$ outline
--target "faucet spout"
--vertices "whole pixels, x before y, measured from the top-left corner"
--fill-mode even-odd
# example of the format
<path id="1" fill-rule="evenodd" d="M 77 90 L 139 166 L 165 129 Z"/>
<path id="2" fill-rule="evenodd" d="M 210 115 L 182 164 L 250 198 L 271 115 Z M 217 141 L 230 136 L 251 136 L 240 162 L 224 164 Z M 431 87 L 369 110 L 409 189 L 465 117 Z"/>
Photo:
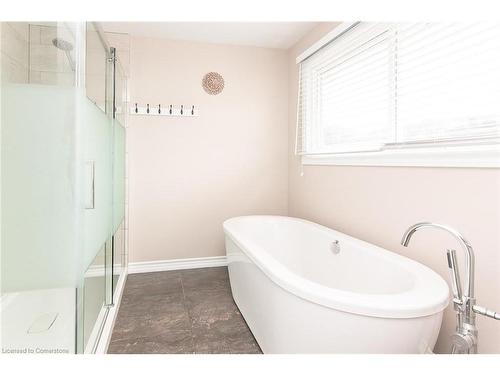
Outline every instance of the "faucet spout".
<path id="1" fill-rule="evenodd" d="M 419 230 L 426 228 L 434 228 L 444 230 L 453 236 L 460 244 L 465 254 L 465 264 L 466 274 L 464 298 L 465 297 L 469 299 L 474 299 L 474 267 L 475 259 L 473 250 L 471 245 L 459 232 L 454 229 L 444 225 L 428 222 L 420 222 L 409 227 L 405 232 L 400 243 L 404 246 L 407 247 L 413 235 Z"/>

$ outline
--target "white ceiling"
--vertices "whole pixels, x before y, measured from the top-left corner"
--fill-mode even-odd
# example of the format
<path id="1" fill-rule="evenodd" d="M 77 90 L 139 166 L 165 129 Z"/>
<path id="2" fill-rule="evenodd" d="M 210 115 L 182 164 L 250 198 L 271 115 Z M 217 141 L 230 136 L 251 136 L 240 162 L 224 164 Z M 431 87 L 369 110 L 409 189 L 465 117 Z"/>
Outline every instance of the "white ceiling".
<path id="1" fill-rule="evenodd" d="M 269 22 L 265 23 L 243 22 L 238 23 L 234 22 L 101 22 L 103 29 L 108 32 L 127 33 L 134 36 L 152 37 L 212 43 L 240 45 L 287 49 L 292 46 L 318 23 L 312 22 Z"/>

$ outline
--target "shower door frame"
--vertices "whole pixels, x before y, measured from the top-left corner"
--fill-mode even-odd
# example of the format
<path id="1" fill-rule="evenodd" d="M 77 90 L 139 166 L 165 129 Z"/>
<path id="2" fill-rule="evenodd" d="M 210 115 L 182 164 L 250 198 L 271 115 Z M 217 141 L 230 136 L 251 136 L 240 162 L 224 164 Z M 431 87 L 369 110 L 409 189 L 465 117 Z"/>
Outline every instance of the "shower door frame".
<path id="1" fill-rule="evenodd" d="M 115 299 L 115 295 L 120 296 L 124 285 L 127 272 L 126 263 L 122 265 L 120 274 L 115 286 L 114 273 L 115 264 L 114 259 L 115 247 L 116 243 L 112 216 L 111 231 L 108 238 L 105 243 L 105 268 L 106 272 L 105 293 L 105 302 L 96 320 L 93 332 L 86 344 L 81 336 L 78 338 L 77 349 L 77 353 L 84 353 L 88 354 L 103 353 L 106 351 L 111 332 L 110 332 L 116 313 L 118 307 L 119 299 Z M 104 112 L 110 118 L 112 129 L 112 138 L 111 153 L 112 163 L 111 178 L 112 184 L 114 187 L 114 167 L 115 145 L 114 130 L 117 125 L 126 128 L 116 120 L 116 76 L 117 62 L 116 49 L 109 44 L 100 24 L 96 22 L 90 22 L 99 37 L 105 51 L 106 59 L 105 107 Z M 80 68 L 77 80 L 78 86 L 84 88 L 86 87 L 85 76 L 85 65 Z M 88 23 L 84 23 L 83 40 L 82 39 L 84 55 L 87 48 L 85 47 L 87 27 Z M 124 248 L 127 249 L 127 236 L 125 232 L 124 237 Z M 86 58 L 77 61 L 87 63 Z M 112 202 L 114 203 L 114 194 Z"/>

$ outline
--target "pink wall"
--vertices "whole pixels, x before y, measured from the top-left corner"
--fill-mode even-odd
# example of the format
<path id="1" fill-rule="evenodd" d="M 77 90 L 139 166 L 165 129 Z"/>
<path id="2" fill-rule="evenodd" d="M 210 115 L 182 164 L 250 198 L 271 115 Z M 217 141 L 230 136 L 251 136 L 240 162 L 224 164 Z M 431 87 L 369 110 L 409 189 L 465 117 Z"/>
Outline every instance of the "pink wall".
<path id="1" fill-rule="evenodd" d="M 233 216 L 262 213 L 287 214 L 287 146 L 287 52 L 283 50 L 174 41 L 162 39 L 132 37 L 130 61 L 130 103 L 153 104 L 196 105 L 200 112 L 199 118 L 178 118 L 131 116 L 128 131 L 129 177 L 129 259 L 133 262 L 225 255 L 221 222 Z M 211 70 L 221 73 L 225 80 L 225 89 L 220 95 L 210 96 L 201 87 L 202 76 Z"/>
<path id="2" fill-rule="evenodd" d="M 445 234 L 431 231 L 417 233 L 407 249 L 400 245 L 401 236 L 407 227 L 419 221 L 432 221 L 449 225 L 461 231 L 473 245 L 476 255 L 476 293 L 478 303 L 500 311 L 500 169 L 486 169 L 393 167 L 305 166 L 301 177 L 300 158 L 294 155 L 295 129 L 295 111 L 297 92 L 298 69 L 294 59 L 304 50 L 337 25 L 332 23 L 319 25 L 289 51 L 289 215 L 311 220 L 409 257 L 429 266 L 448 280 L 448 273 L 445 249 L 451 247 L 460 251 L 459 246 Z M 500 322 L 478 316 L 480 335 L 479 351 L 483 353 L 500 353 Z M 448 308 L 435 352 L 447 353 L 450 345 L 449 336 L 454 329 L 454 316 L 452 308 Z"/>

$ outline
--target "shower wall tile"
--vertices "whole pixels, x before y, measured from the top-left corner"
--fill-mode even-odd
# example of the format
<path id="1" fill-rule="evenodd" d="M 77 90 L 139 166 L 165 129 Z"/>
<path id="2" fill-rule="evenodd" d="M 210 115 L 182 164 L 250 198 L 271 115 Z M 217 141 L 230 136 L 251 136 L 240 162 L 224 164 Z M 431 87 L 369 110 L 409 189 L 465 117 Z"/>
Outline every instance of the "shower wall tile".
<path id="1" fill-rule="evenodd" d="M 62 26 L 62 24 L 55 24 L 52 26 L 40 26 L 40 44 L 44 45 L 48 45 L 52 46 L 52 40 L 55 38 L 61 38 L 74 44 L 74 37 L 71 33 L 67 28 Z"/>
<path id="2" fill-rule="evenodd" d="M 28 35 L 27 37 L 28 24 L 20 22 L 1 22 L 1 37 L 0 41 L 1 55 L 1 74 L 3 82 L 20 83 L 28 83 Z"/>
<path id="3" fill-rule="evenodd" d="M 2 51 L 1 54 L 1 72 L 2 82 L 17 83 L 28 83 L 28 69 L 20 64 Z"/>
<path id="4" fill-rule="evenodd" d="M 29 42 L 32 44 L 39 44 L 41 43 L 40 38 L 40 32 L 41 26 L 35 25 L 29 25 Z"/>
<path id="5" fill-rule="evenodd" d="M 41 72 L 39 71 L 30 71 L 29 74 L 29 82 L 32 83 L 42 83 Z"/>
<path id="6" fill-rule="evenodd" d="M 52 45 L 33 45 L 32 43 L 30 51 L 30 68 L 35 71 L 56 72 L 72 72 L 72 70 L 66 55 L 64 51 L 59 50 Z"/>
<path id="7" fill-rule="evenodd" d="M 60 85 L 62 86 L 69 85 L 71 86 L 73 84 L 74 78 L 72 74 L 70 73 L 47 72 L 42 71 L 40 74 L 41 83 L 45 84 L 56 85 Z"/>
<path id="8" fill-rule="evenodd" d="M 29 23 L 25 22 L 7 22 L 8 25 L 17 32 L 18 35 L 25 41 L 29 41 Z"/>
<path id="9" fill-rule="evenodd" d="M 105 87 L 105 75 L 97 74 L 92 74 L 86 73 L 86 89 L 87 97 L 100 108 L 104 111 L 105 109 L 105 103 L 106 99 L 105 94 L 106 94 Z"/>
<path id="10" fill-rule="evenodd" d="M 28 41 L 26 36 L 24 32 L 22 32 L 23 26 L 19 25 L 11 26 L 15 23 L 7 23 L 2 23 L 1 38 L 1 50 L 3 54 L 10 57 L 10 59 L 17 63 L 19 66 L 27 68 L 28 64 Z M 17 32 L 21 29 L 21 33 Z"/>
<path id="11" fill-rule="evenodd" d="M 30 76 L 30 83 L 45 84 L 49 85 L 66 86 L 73 86 L 75 77 L 73 72 L 64 73 L 54 72 L 35 71 L 31 71 Z"/>
<path id="12" fill-rule="evenodd" d="M 40 44 L 45 45 L 52 45 L 52 41 L 53 39 L 58 37 L 58 28 L 54 26 L 55 27 L 47 26 L 41 26 L 40 29 Z"/>
<path id="13" fill-rule="evenodd" d="M 75 75 L 69 62 L 65 52 L 56 48 L 52 42 L 54 38 L 61 38 L 71 43 L 74 43 L 74 37 L 66 28 L 54 23 L 54 25 L 41 25 L 31 24 L 29 28 L 30 46 L 29 50 L 30 54 L 30 83 L 64 86 L 70 86 L 74 85 Z"/>
<path id="14" fill-rule="evenodd" d="M 92 28 L 92 24 L 87 24 L 86 39 L 86 54 L 85 77 L 85 81 L 87 97 L 100 108 L 104 111 L 106 107 L 105 103 L 106 97 L 106 72 L 107 68 L 106 64 L 107 53 L 96 30 Z"/>

